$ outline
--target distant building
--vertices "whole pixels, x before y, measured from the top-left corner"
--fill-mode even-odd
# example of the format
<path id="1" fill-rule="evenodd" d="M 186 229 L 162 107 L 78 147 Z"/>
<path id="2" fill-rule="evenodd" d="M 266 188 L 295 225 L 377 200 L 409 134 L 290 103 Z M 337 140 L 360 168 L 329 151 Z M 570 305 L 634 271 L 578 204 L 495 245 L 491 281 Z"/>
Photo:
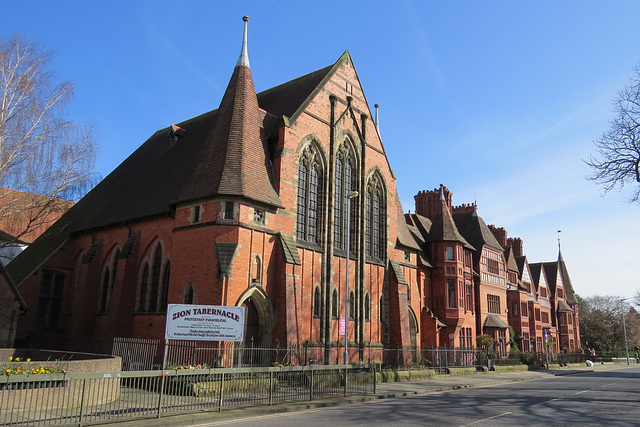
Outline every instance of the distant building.
<path id="1" fill-rule="evenodd" d="M 0 262 L 4 267 L 43 233 L 72 206 L 72 202 L 4 188 L 0 188 Z"/>
<path id="2" fill-rule="evenodd" d="M 340 323 L 348 306 L 347 328 L 349 360 L 381 361 L 391 355 L 409 360 L 411 352 L 384 351 L 429 346 L 474 347 L 477 334 L 493 335 L 498 351 L 508 352 L 508 293 L 523 274 L 517 263 L 507 261 L 504 248 L 478 215 L 475 205 L 452 207 L 448 188 L 416 195 L 416 215 L 403 214 L 392 171 L 349 52 L 345 52 L 334 64 L 260 93 L 255 93 L 246 47 L 246 26 L 242 51 L 218 109 L 158 131 L 7 267 L 32 310 L 20 319 L 18 342 L 42 347 L 71 346 L 78 350 L 108 351 L 115 337 L 163 339 L 167 303 L 246 306 L 245 346 L 305 347 L 305 357 L 324 363 L 341 363 L 345 346 Z M 523 289 L 522 301 L 536 300 L 535 282 Z"/>

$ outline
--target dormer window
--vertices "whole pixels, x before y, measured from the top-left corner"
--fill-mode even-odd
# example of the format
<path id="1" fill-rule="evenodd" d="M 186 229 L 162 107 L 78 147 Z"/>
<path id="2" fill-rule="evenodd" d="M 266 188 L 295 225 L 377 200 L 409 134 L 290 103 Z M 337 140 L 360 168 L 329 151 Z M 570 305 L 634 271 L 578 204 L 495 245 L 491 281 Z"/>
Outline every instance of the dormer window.
<path id="1" fill-rule="evenodd" d="M 192 224 L 201 223 L 202 209 L 200 205 L 195 206 L 191 207 L 191 214 L 190 221 Z"/>
<path id="2" fill-rule="evenodd" d="M 233 219 L 234 217 L 234 203 L 232 202 L 225 202 L 224 211 L 224 219 Z"/>

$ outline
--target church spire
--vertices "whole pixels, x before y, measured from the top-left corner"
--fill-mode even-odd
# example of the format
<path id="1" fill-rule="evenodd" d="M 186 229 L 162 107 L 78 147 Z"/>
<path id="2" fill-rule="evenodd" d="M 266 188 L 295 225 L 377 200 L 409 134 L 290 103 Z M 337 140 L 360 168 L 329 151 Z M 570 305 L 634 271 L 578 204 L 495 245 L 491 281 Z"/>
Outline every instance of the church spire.
<path id="1" fill-rule="evenodd" d="M 249 17 L 245 15 L 242 19 L 243 19 L 244 23 L 244 30 L 242 46 L 240 55 L 236 66 L 245 66 L 250 68 L 248 53 L 247 41 L 248 25 Z"/>
<path id="2" fill-rule="evenodd" d="M 563 261 L 563 258 L 561 252 L 561 247 L 560 236 L 561 230 L 559 230 L 557 231 L 558 235 L 558 239 L 557 237 L 558 243 L 558 262 Z"/>
<path id="3" fill-rule="evenodd" d="M 272 184 L 272 176 L 265 146 L 261 137 L 261 129 L 263 114 L 259 108 L 248 59 L 247 50 L 247 23 L 249 19 L 245 15 L 242 51 L 215 116 L 211 129 L 205 139 L 192 173 L 183 190 L 179 202 L 209 197 L 216 195 L 237 196 L 275 206 L 282 206 L 279 197 Z"/>

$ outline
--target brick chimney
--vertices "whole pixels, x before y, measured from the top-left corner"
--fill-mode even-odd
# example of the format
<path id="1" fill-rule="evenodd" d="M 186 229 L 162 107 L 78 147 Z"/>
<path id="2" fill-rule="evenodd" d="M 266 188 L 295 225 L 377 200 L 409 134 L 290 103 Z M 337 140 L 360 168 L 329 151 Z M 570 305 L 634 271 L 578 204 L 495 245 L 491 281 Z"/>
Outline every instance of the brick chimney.
<path id="1" fill-rule="evenodd" d="M 507 231 L 502 227 L 498 228 L 494 225 L 489 225 L 488 227 L 498 242 L 502 247 L 506 247 L 507 245 Z"/>
<path id="2" fill-rule="evenodd" d="M 441 204 L 443 200 L 447 207 L 451 212 L 452 198 L 452 194 L 447 187 L 441 185 L 440 189 L 437 188 L 433 190 L 425 190 L 421 191 L 416 195 L 414 197 L 416 205 L 416 213 L 431 219 L 438 215 L 442 214 Z"/>
<path id="3" fill-rule="evenodd" d="M 515 257 L 519 257 L 523 256 L 523 242 L 521 238 L 509 238 L 507 241 L 507 245 L 512 248 L 513 253 Z"/>

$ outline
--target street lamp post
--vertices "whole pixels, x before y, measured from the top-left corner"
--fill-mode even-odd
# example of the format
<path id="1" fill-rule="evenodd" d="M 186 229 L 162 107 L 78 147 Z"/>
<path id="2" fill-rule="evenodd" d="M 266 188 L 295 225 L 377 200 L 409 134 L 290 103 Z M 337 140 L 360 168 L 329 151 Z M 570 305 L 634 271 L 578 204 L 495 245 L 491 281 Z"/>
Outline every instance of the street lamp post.
<path id="1" fill-rule="evenodd" d="M 345 210 L 346 220 L 346 271 L 345 275 L 346 279 L 345 290 L 345 326 L 344 349 L 344 364 L 348 365 L 348 332 L 349 310 L 350 297 L 349 296 L 349 270 L 350 248 L 350 200 L 358 196 L 358 191 L 353 191 L 346 194 L 345 200 L 346 204 L 346 212 Z"/>
<path id="2" fill-rule="evenodd" d="M 629 356 L 628 341 L 626 329 L 626 323 L 624 305 L 623 307 L 622 302 L 627 300 L 631 298 L 625 298 L 620 300 L 622 311 L 623 327 L 625 343 L 626 353 L 627 365 L 630 365 Z"/>

